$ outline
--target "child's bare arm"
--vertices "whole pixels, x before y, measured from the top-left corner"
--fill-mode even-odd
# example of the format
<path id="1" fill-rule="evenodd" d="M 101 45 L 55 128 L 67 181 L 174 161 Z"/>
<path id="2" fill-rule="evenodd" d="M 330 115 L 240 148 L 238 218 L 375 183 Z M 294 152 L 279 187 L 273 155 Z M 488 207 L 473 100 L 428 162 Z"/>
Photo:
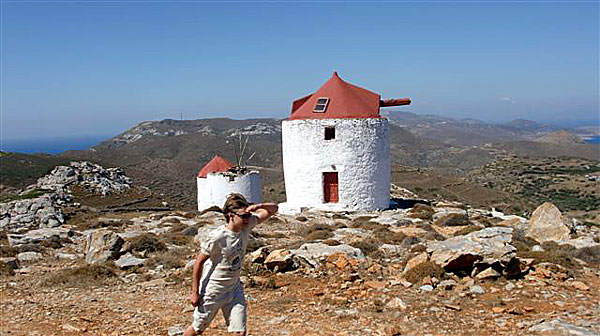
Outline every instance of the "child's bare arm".
<path id="1" fill-rule="evenodd" d="M 190 297 L 193 306 L 197 306 L 200 302 L 199 289 L 199 284 L 202 273 L 204 263 L 209 259 L 210 256 L 199 253 L 195 261 L 193 269 L 192 280 L 192 291 Z"/>
<path id="2" fill-rule="evenodd" d="M 258 224 L 259 224 L 265 221 L 275 214 L 278 210 L 278 205 L 274 203 L 261 203 L 255 204 L 249 206 L 244 210 L 247 212 L 253 212 L 258 219 Z"/>

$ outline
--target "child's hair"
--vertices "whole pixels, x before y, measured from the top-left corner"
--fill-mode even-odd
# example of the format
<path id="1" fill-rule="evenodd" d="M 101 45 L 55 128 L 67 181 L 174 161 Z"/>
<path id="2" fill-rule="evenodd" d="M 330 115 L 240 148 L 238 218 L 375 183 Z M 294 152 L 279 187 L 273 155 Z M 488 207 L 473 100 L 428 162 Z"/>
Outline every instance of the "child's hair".
<path id="1" fill-rule="evenodd" d="M 223 207 L 223 213 L 226 221 L 230 220 L 229 219 L 229 214 L 235 210 L 244 209 L 250 205 L 246 198 L 240 194 L 236 193 L 231 193 L 227 198 Z"/>

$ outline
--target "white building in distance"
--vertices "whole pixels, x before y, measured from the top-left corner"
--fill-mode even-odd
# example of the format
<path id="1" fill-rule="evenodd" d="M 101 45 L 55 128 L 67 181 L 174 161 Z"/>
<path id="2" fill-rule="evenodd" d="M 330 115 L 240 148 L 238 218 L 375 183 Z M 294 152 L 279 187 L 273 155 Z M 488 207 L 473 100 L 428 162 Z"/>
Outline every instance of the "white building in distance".
<path id="1" fill-rule="evenodd" d="M 216 155 L 212 160 L 201 169 L 197 176 L 197 190 L 198 210 L 203 210 L 215 206 L 222 208 L 227 197 L 233 193 L 238 193 L 242 195 L 251 203 L 258 203 L 262 202 L 261 185 L 261 179 L 258 171 L 248 171 L 244 168 L 240 168 L 235 166 L 220 156 Z"/>
<path id="2" fill-rule="evenodd" d="M 291 116 L 282 122 L 282 145 L 284 174 L 287 202 L 279 205 L 284 212 L 295 212 L 304 207 L 337 210 L 380 210 L 388 208 L 390 203 L 390 122 L 379 114 L 380 107 L 406 105 L 410 104 L 410 99 L 393 99 L 382 101 L 378 94 L 345 82 L 334 72 L 333 76 L 320 88 L 314 93 L 293 102 Z"/>

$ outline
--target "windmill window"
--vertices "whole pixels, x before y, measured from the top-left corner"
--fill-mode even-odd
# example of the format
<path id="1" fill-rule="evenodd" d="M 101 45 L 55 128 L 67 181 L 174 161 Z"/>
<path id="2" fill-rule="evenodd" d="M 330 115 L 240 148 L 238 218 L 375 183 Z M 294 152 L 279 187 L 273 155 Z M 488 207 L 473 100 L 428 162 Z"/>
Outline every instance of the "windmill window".
<path id="1" fill-rule="evenodd" d="M 317 99 L 317 102 L 313 111 L 317 113 L 324 113 L 326 110 L 329 102 L 329 98 L 325 97 L 321 97 Z"/>
<path id="2" fill-rule="evenodd" d="M 325 140 L 331 140 L 335 139 L 335 127 L 329 126 L 327 127 L 325 127 Z"/>

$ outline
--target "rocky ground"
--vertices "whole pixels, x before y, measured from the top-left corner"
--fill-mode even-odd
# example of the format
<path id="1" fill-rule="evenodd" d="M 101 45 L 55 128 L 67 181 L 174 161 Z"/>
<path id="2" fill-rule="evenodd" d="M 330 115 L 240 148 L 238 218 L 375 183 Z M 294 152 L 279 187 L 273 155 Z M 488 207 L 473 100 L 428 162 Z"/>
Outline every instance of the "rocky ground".
<path id="1" fill-rule="evenodd" d="M 394 190 L 402 200 L 395 209 L 365 213 L 348 212 L 338 213 L 307 210 L 298 214 L 279 214 L 254 230 L 243 272 L 243 280 L 249 305 L 249 335 L 474 335 L 487 334 L 510 335 L 598 335 L 600 331 L 600 227 L 567 218 L 551 203 L 542 204 L 529 218 L 505 215 L 456 203 L 417 201 L 412 193 Z M 73 190 L 81 186 L 65 191 L 74 198 L 59 207 L 66 219 L 53 227 L 33 220 L 26 228 L 4 224 L 1 238 L 0 331 L 1 335 L 69 335 L 82 334 L 105 335 L 178 335 L 191 320 L 192 308 L 187 298 L 191 287 L 191 268 L 198 244 L 212 228 L 224 224 L 222 214 L 216 211 L 186 212 L 148 207 L 144 197 L 128 198 L 126 188 L 120 191 L 120 196 L 83 196 Z M 206 335 L 227 335 L 223 319 L 219 315 Z"/>

